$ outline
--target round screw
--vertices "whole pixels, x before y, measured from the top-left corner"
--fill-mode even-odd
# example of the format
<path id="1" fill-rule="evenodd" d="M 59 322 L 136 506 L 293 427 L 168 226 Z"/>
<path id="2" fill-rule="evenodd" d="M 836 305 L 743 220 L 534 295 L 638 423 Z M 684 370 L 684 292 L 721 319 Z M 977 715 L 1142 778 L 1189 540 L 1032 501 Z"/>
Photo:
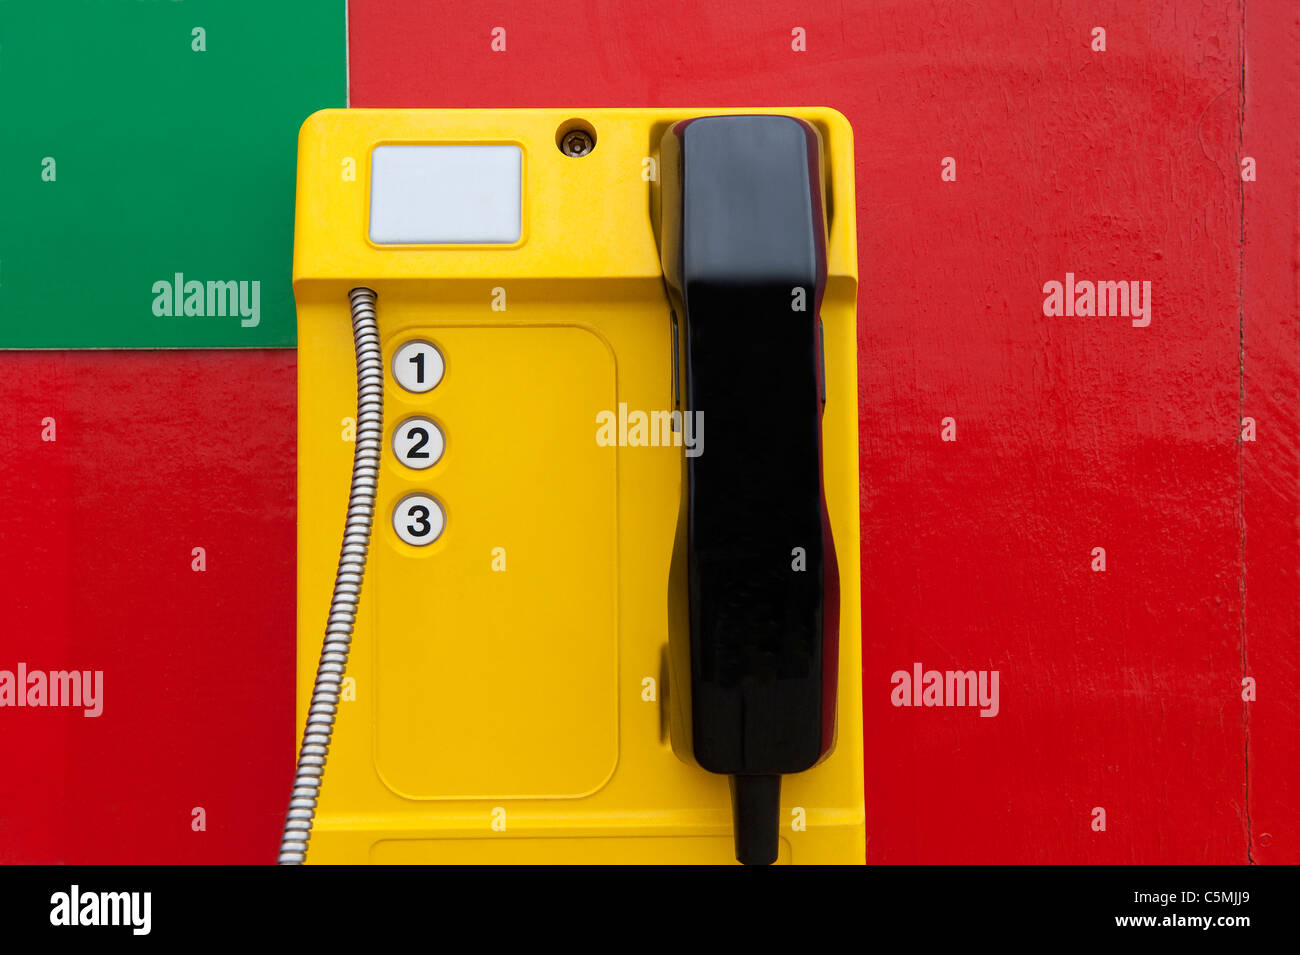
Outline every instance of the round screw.
<path id="1" fill-rule="evenodd" d="M 581 129 L 575 129 L 565 134 L 561 140 L 560 149 L 565 155 L 576 158 L 584 156 L 590 153 L 594 147 L 594 139 L 589 133 Z"/>

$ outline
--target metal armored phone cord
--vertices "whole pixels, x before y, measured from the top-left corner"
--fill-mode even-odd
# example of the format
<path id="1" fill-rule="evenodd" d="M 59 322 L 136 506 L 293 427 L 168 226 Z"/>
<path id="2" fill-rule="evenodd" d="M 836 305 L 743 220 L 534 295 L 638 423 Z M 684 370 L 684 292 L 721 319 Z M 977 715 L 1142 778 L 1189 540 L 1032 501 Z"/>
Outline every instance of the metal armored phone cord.
<path id="1" fill-rule="evenodd" d="M 353 633 L 355 619 L 363 583 L 374 512 L 382 442 L 383 410 L 383 363 L 375 307 L 376 293 L 362 286 L 349 292 L 357 370 L 357 398 L 356 440 L 345 528 L 327 624 L 304 732 L 278 859 L 279 864 L 299 865 L 305 862 Z"/>

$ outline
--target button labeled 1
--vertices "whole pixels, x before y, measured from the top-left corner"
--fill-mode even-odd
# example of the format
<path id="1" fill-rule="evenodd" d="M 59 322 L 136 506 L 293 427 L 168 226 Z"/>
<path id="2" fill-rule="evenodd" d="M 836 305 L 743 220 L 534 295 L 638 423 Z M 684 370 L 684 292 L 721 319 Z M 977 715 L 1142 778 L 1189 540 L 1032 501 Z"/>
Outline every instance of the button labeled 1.
<path id="1" fill-rule="evenodd" d="M 445 437 L 438 425 L 428 418 L 418 416 L 405 419 L 396 428 L 393 435 L 393 450 L 398 461 L 405 466 L 413 469 L 422 470 L 430 467 L 441 459 L 445 448 Z"/>
<path id="2" fill-rule="evenodd" d="M 392 364 L 392 374 L 399 385 L 408 392 L 417 393 L 425 393 L 437 386 L 443 378 L 445 367 L 443 357 L 436 347 L 427 341 L 416 340 L 403 343 L 395 352 Z"/>
<path id="3" fill-rule="evenodd" d="M 414 493 L 405 497 L 398 502 L 393 515 L 393 523 L 394 529 L 401 540 L 414 546 L 422 546 L 430 544 L 440 536 L 445 526 L 445 515 L 439 503 L 432 496 L 422 493 Z"/>

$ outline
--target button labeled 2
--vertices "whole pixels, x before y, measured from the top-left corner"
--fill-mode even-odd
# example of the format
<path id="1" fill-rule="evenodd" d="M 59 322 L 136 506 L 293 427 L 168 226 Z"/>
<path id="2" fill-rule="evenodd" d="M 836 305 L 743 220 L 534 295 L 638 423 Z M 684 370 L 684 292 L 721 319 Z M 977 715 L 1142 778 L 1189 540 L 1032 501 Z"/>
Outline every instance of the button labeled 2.
<path id="1" fill-rule="evenodd" d="M 399 462 L 409 468 L 422 470 L 430 467 L 441 459 L 445 449 L 445 437 L 438 425 L 428 418 L 417 416 L 405 419 L 395 429 L 392 442 L 394 454 Z"/>
<path id="2" fill-rule="evenodd" d="M 393 515 L 393 523 L 394 529 L 401 540 L 414 546 L 426 546 L 439 538 L 445 526 L 445 515 L 441 506 L 432 496 L 421 493 L 414 493 L 405 497 L 398 502 Z"/>

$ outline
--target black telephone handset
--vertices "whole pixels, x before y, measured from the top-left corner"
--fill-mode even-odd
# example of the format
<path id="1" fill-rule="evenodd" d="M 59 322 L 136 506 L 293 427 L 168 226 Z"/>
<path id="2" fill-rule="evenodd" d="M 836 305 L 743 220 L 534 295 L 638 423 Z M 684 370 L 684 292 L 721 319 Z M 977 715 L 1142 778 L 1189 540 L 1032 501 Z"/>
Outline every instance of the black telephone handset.
<path id="1" fill-rule="evenodd" d="M 737 859 L 746 864 L 771 864 L 779 854 L 780 776 L 809 769 L 827 755 L 834 744 L 838 611 L 837 570 L 822 486 L 821 420 L 825 391 L 819 307 L 826 280 L 826 230 L 818 132 L 803 121 L 777 114 L 703 117 L 674 124 L 661 140 L 660 248 L 664 274 L 677 322 L 682 415 L 703 414 L 709 439 L 704 454 L 684 457 L 685 576 L 687 583 L 690 743 L 694 759 L 705 769 L 731 777 Z"/>

